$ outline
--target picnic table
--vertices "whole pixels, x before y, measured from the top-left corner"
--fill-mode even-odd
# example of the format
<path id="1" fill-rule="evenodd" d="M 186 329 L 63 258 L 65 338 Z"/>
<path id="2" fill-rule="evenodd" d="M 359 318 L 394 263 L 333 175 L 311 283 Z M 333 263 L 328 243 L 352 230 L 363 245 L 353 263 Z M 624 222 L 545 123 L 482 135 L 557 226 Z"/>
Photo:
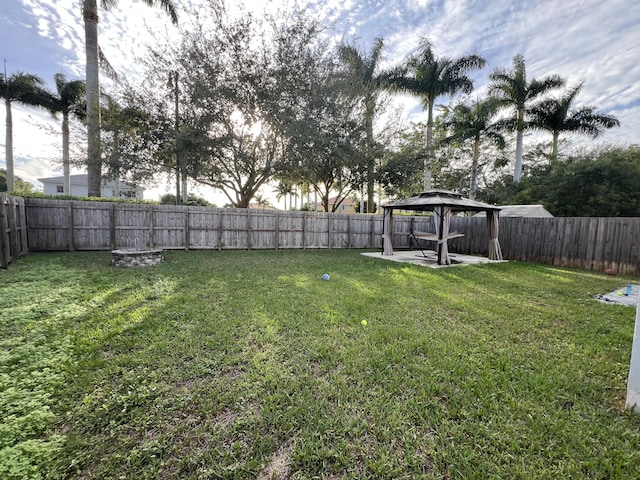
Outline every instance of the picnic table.
<path id="1" fill-rule="evenodd" d="M 419 240 L 439 242 L 440 240 L 437 234 L 433 233 L 423 232 L 412 232 L 408 235 L 415 240 L 418 247 L 421 251 L 423 256 L 428 257 L 424 250 L 420 246 Z M 465 233 L 457 232 L 450 232 L 447 237 L 442 239 L 443 242 L 445 242 L 449 239 L 463 237 Z"/>

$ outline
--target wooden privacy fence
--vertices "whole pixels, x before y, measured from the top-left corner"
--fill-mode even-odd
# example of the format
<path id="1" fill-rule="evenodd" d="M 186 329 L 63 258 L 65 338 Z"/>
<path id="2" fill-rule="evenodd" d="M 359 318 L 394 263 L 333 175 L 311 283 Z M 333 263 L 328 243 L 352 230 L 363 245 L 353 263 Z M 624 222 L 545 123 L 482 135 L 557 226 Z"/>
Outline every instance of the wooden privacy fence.
<path id="1" fill-rule="evenodd" d="M 610 268 L 621 274 L 640 275 L 640 217 L 571 217 L 537 218 L 506 217 L 500 219 L 499 230 L 499 240 L 504 259 L 603 271 Z M 454 217 L 451 222 L 450 231 L 463 232 L 464 236 L 449 241 L 450 251 L 455 253 L 488 255 L 488 236 L 485 216 L 477 217 Z M 414 220 L 400 219 L 400 226 L 394 217 L 394 232 L 398 233 L 399 227 L 404 234 L 409 232 L 413 221 L 414 231 L 419 231 L 435 233 L 432 221 L 415 218 Z M 401 234 L 398 239 L 394 236 L 394 245 L 402 245 L 398 241 L 407 235 Z"/>
<path id="2" fill-rule="evenodd" d="M 382 215 L 350 215 L 310 212 L 214 208 L 206 207 L 111 203 L 41 199 L 26 199 L 30 250 L 105 250 L 121 248 L 204 249 L 285 249 L 308 248 L 381 248 Z M 500 222 L 499 238 L 504 258 L 508 259 L 596 270 L 611 268 L 622 274 L 640 275 L 640 218 L 502 218 Z M 448 241 L 451 253 L 488 255 L 488 239 L 485 217 L 453 217 L 450 230 L 462 232 L 465 236 Z M 409 216 L 395 215 L 393 240 L 394 248 L 416 247 L 408 235 L 411 231 L 435 233 L 432 216 Z M 433 244 L 424 244 L 428 248 L 433 248 Z"/>
<path id="3" fill-rule="evenodd" d="M 21 256 L 26 255 L 28 251 L 27 232 L 25 201 L 23 198 L 10 196 L 4 194 L 0 194 L 0 268 L 6 269 L 11 262 Z"/>
<path id="4" fill-rule="evenodd" d="M 27 199 L 29 225 L 29 245 L 32 250 L 97 250 L 125 248 L 204 249 L 355 248 L 373 248 L 379 245 L 382 231 L 382 219 L 378 216 L 263 210 L 139 204 L 105 203 L 97 202 L 38 199 Z"/>

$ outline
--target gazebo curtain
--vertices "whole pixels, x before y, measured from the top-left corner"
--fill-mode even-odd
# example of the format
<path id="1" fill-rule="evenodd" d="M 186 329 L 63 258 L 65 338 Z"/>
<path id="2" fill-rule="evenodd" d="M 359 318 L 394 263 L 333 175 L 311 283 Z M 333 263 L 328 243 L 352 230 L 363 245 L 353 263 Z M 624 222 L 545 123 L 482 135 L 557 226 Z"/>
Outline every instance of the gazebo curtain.
<path id="1" fill-rule="evenodd" d="M 438 263 L 442 265 L 451 265 L 451 260 L 448 251 L 448 246 L 447 239 L 450 230 L 451 216 L 451 208 L 442 206 L 434 208 L 434 213 L 435 233 L 438 238 L 437 245 Z M 442 231 L 440 231 L 441 225 L 442 227 Z"/>
<path id="2" fill-rule="evenodd" d="M 383 233 L 382 237 L 383 249 L 383 255 L 393 255 L 392 235 L 393 221 L 393 210 L 389 208 L 385 208 L 383 216 Z"/>
<path id="3" fill-rule="evenodd" d="M 499 242 L 499 210 L 487 211 L 487 225 L 489 236 L 489 251 L 488 258 L 492 260 L 503 260 L 501 249 Z"/>

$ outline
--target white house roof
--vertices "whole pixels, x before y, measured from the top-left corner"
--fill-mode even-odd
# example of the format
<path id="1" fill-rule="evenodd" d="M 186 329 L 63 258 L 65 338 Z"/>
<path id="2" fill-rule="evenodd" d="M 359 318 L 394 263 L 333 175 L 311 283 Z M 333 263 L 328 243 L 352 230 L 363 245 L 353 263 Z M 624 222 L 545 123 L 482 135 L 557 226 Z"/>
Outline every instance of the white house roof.
<path id="1" fill-rule="evenodd" d="M 121 188 L 135 188 L 143 190 L 145 189 L 135 184 L 126 182 L 119 180 L 109 180 L 102 178 L 102 184 L 111 187 L 117 186 Z M 88 174 L 77 174 L 75 175 L 70 175 L 70 184 L 77 186 L 88 186 Z M 56 176 L 54 177 L 38 178 L 39 182 L 51 184 L 64 184 L 65 176 Z"/>
<path id="2" fill-rule="evenodd" d="M 81 174 L 77 175 L 70 175 L 70 180 L 72 184 L 77 185 L 88 185 L 88 176 L 85 174 Z M 56 176 L 54 177 L 38 178 L 38 181 L 45 183 L 63 183 L 65 178 L 64 176 Z"/>
<path id="3" fill-rule="evenodd" d="M 540 204 L 535 204 L 533 205 L 510 205 L 500 206 L 500 218 L 509 217 L 519 217 L 542 218 L 555 217 Z M 481 216 L 485 215 L 485 212 L 480 212 L 474 216 Z"/>

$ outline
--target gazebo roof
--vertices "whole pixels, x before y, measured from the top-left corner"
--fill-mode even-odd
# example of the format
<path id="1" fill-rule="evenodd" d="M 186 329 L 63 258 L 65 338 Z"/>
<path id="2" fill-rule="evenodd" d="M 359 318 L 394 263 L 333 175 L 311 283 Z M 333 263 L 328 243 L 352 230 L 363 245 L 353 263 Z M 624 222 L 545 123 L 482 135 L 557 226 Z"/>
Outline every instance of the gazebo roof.
<path id="1" fill-rule="evenodd" d="M 432 189 L 421 193 L 415 196 L 397 201 L 383 206 L 386 209 L 401 209 L 417 211 L 433 211 L 434 208 L 442 206 L 449 207 L 454 211 L 499 211 L 500 207 L 465 198 L 461 194 L 446 190 Z"/>

